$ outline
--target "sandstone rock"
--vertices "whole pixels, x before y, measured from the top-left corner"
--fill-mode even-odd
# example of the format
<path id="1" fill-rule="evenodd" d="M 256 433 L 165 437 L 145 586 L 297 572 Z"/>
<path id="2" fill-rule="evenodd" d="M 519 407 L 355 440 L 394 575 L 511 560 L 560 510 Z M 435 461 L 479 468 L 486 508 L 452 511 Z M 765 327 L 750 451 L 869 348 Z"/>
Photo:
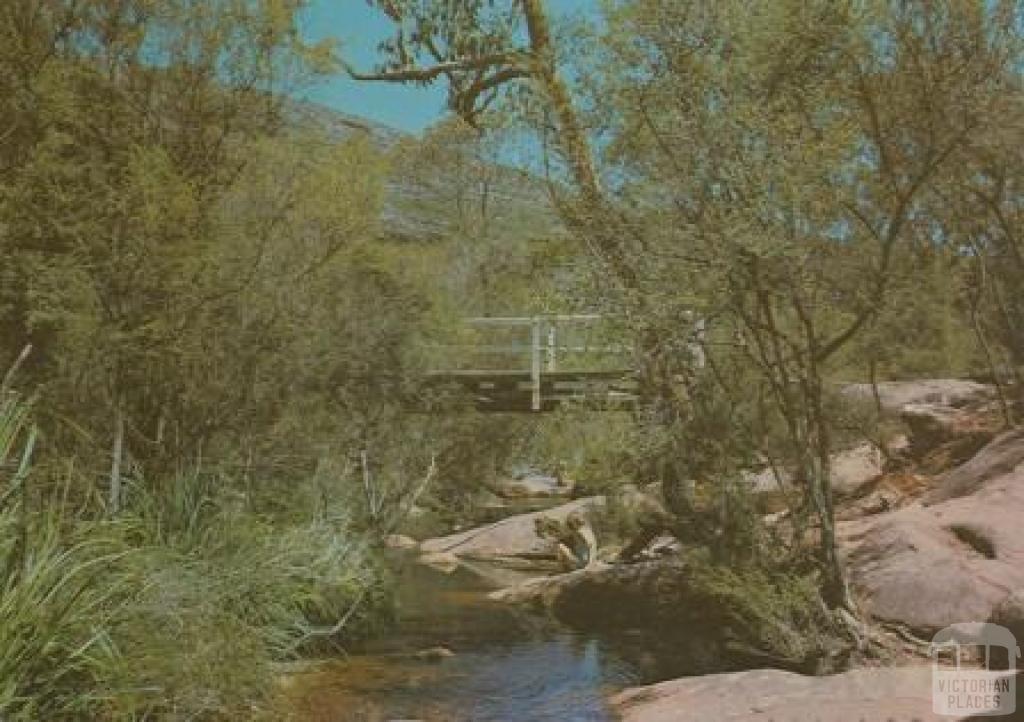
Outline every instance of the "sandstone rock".
<path id="1" fill-rule="evenodd" d="M 533 521 L 542 514 L 562 521 L 573 512 L 587 512 L 604 505 L 604 497 L 591 497 L 570 502 L 550 509 L 513 516 L 492 524 L 444 537 L 427 540 L 421 543 L 420 548 L 427 553 L 446 553 L 463 558 L 485 561 L 499 561 L 512 558 L 543 559 L 551 557 L 552 553 L 547 542 L 536 535 Z"/>
<path id="2" fill-rule="evenodd" d="M 590 567 L 557 575 L 537 577 L 526 580 L 516 585 L 496 590 L 488 594 L 489 600 L 510 604 L 548 608 L 552 607 L 558 596 L 576 582 L 584 577 L 599 574 L 612 567 L 602 561 Z"/>
<path id="3" fill-rule="evenodd" d="M 456 656 L 454 652 L 447 648 L 442 646 L 437 646 L 417 651 L 411 654 L 411 657 L 419 661 L 430 662 L 439 662 Z"/>
<path id="4" fill-rule="evenodd" d="M 560 621 L 577 629 L 616 634 L 624 632 L 655 633 L 655 642 L 670 648 L 682 659 L 696 660 L 696 668 L 709 671 L 766 665 L 806 671 L 834 662 L 846 649 L 844 641 L 831 636 L 831 626 L 802 608 L 799 621 L 780 606 L 759 619 L 751 619 L 724 603 L 722 580 L 703 577 L 683 557 L 670 557 L 652 561 L 629 564 L 600 564 L 560 575 L 531 579 L 513 587 L 490 593 L 490 600 L 545 610 Z"/>
<path id="5" fill-rule="evenodd" d="M 750 492 L 761 495 L 780 493 L 792 483 L 791 474 L 785 470 L 779 470 L 778 474 L 771 468 L 765 468 L 759 471 L 744 471 L 741 476 L 741 482 L 746 485 Z"/>
<path id="6" fill-rule="evenodd" d="M 453 573 L 460 565 L 460 561 L 458 557 L 453 554 L 445 552 L 425 552 L 419 556 L 417 561 L 420 563 L 447 574 Z"/>
<path id="7" fill-rule="evenodd" d="M 966 496 L 975 492 L 991 480 L 1009 473 L 1024 462 L 1024 429 L 1017 429 L 1000 435 L 969 460 L 938 478 L 934 490 L 923 499 L 926 505 L 933 504 L 949 499 Z"/>
<path id="8" fill-rule="evenodd" d="M 634 628 L 657 628 L 663 624 L 666 633 L 685 626 L 685 617 L 693 610 L 684 605 L 688 590 L 686 567 L 681 561 L 673 559 L 627 564 L 600 564 L 558 575 L 530 579 L 517 586 L 492 592 L 488 597 L 492 600 L 547 610 L 561 620 L 578 628 L 604 630 L 618 630 Z"/>
<path id="9" fill-rule="evenodd" d="M 831 469 L 833 489 L 840 495 L 854 495 L 865 485 L 877 478 L 883 471 L 883 457 L 875 446 L 865 443 L 850 449 L 834 453 L 831 458 Z M 770 467 L 759 472 L 749 472 L 743 475 L 744 482 L 757 494 L 768 494 L 780 492 L 780 481 Z M 791 475 L 783 469 L 780 473 L 783 488 L 792 483 Z"/>
<path id="10" fill-rule="evenodd" d="M 926 634 L 953 623 L 988 620 L 997 604 L 1013 589 L 1024 587 L 1024 466 L 1002 474 L 1005 464 L 979 465 L 985 469 L 976 476 L 955 475 L 949 486 L 958 490 L 974 489 L 969 495 L 950 498 L 924 506 L 918 503 L 881 516 L 840 525 L 841 543 L 848 561 L 853 586 L 866 602 L 867 611 L 878 619 L 899 623 Z M 966 477 L 973 480 L 968 484 L 960 482 Z"/>
<path id="11" fill-rule="evenodd" d="M 498 495 L 507 499 L 565 497 L 571 496 L 573 488 L 571 484 L 563 484 L 556 477 L 539 474 L 531 474 L 521 478 L 505 480 L 497 484 L 494 490 Z"/>
<path id="12" fill-rule="evenodd" d="M 993 438 L 996 430 L 993 426 L 991 416 L 938 404 L 913 404 L 905 406 L 900 417 L 910 430 L 909 443 L 904 455 L 921 462 L 928 471 L 936 472 L 966 461 Z"/>
<path id="13" fill-rule="evenodd" d="M 884 474 L 872 483 L 863 485 L 854 495 L 837 500 L 836 518 L 840 520 L 852 520 L 895 510 L 911 504 L 922 496 L 932 485 L 931 477 L 907 472 L 893 472 Z"/>
<path id="14" fill-rule="evenodd" d="M 1019 646 L 1024 647 L 1024 587 L 1011 593 L 998 604 L 993 613 L 990 621 L 1003 626 L 1010 630 L 1017 640 Z M 1021 661 L 1017 659 L 1017 666 L 1021 666 Z"/>
<path id="15" fill-rule="evenodd" d="M 637 515 L 648 515 L 663 516 L 668 513 L 665 507 L 661 483 L 653 483 L 642 487 L 632 484 L 623 484 L 618 490 L 615 499 L 622 509 Z"/>
<path id="16" fill-rule="evenodd" d="M 761 669 L 742 672 L 689 677 L 623 691 L 611 698 L 611 704 L 625 722 L 737 722 L 749 720 L 755 722 L 936 722 L 953 718 L 936 716 L 932 710 L 931 670 L 929 666 L 880 669 L 857 669 L 833 676 L 809 677 L 783 671 Z"/>
<path id="17" fill-rule="evenodd" d="M 410 550 L 419 547 L 419 542 L 405 535 L 397 534 L 390 534 L 384 537 L 384 544 L 387 548 L 397 550 Z"/>
<path id="18" fill-rule="evenodd" d="M 878 389 L 882 410 L 890 415 L 899 417 L 908 426 L 910 433 L 907 445 L 901 456 L 915 460 L 927 473 L 936 473 L 966 460 L 993 437 L 998 416 L 993 405 L 994 390 L 991 386 L 971 381 L 954 379 L 929 379 L 925 380 L 879 383 Z M 840 391 L 847 397 L 868 400 L 874 399 L 870 384 L 851 384 Z"/>
<path id="19" fill-rule="evenodd" d="M 967 380 L 955 379 L 923 379 L 925 380 L 883 382 L 878 384 L 878 393 L 883 411 L 899 414 L 909 405 L 918 404 L 930 404 L 954 408 L 960 408 L 985 402 L 992 397 L 993 390 L 991 386 Z M 845 386 L 840 392 L 847 397 L 873 401 L 873 391 L 870 384 L 859 383 Z"/>
<path id="20" fill-rule="evenodd" d="M 857 494 L 864 486 L 877 478 L 882 474 L 884 460 L 880 451 L 874 445 L 865 443 L 851 449 L 834 454 L 831 460 L 831 472 L 833 489 L 838 495 L 849 496 Z"/>

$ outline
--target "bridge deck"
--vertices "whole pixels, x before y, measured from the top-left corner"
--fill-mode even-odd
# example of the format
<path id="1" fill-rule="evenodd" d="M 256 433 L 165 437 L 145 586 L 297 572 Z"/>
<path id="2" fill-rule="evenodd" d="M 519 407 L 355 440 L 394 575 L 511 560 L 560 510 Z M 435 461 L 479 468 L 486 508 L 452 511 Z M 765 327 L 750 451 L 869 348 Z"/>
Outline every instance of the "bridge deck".
<path id="1" fill-rule="evenodd" d="M 428 378 L 439 384 L 456 384 L 472 396 L 479 410 L 499 412 L 537 412 L 552 411 L 565 402 L 582 402 L 603 408 L 618 408 L 634 402 L 636 386 L 631 369 L 610 369 L 606 370 L 555 371 L 543 372 L 537 380 L 531 371 L 509 370 L 455 370 L 429 373 Z"/>

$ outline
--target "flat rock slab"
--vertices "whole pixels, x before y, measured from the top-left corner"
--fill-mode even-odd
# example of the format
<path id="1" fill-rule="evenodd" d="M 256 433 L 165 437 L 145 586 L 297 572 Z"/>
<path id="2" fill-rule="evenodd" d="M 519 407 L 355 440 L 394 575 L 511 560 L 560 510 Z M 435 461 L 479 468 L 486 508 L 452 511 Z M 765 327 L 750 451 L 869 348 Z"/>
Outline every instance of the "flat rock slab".
<path id="1" fill-rule="evenodd" d="M 545 558 L 551 556 L 550 543 L 538 537 L 535 531 L 535 519 L 544 515 L 561 521 L 574 512 L 586 513 L 605 504 L 604 497 L 590 497 L 566 503 L 546 510 L 517 515 L 486 526 L 447 536 L 428 540 L 421 543 L 420 548 L 424 553 L 446 553 L 465 558 L 488 561 L 514 557 L 527 558 Z"/>
<path id="2" fill-rule="evenodd" d="M 935 715 L 932 710 L 931 683 L 931 668 L 927 666 L 858 669 L 831 676 L 811 677 L 778 670 L 758 670 L 684 678 L 626 690 L 611 698 L 611 704 L 625 722 L 864 722 L 949 722 L 953 717 Z"/>
<path id="3" fill-rule="evenodd" d="M 1024 437 L 1008 435 L 994 441 L 989 449 L 942 479 L 933 496 L 920 503 L 868 519 L 840 525 L 841 544 L 848 563 L 854 588 L 866 604 L 866 610 L 877 619 L 900 623 L 925 634 L 954 623 L 986 621 L 997 606 L 1010 592 L 1024 587 L 1024 463 L 1011 466 L 1024 446 Z"/>

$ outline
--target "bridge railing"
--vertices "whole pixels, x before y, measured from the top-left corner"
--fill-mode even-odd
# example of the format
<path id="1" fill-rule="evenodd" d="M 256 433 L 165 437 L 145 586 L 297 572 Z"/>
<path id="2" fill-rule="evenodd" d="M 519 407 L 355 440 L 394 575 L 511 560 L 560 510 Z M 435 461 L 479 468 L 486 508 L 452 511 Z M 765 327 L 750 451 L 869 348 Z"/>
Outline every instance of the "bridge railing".
<path id="1" fill-rule="evenodd" d="M 554 372 L 567 366 L 571 367 L 574 360 L 593 364 L 595 357 L 619 357 L 628 355 L 629 349 L 625 345 L 612 343 L 602 335 L 604 317 L 594 314 L 579 314 L 575 315 L 543 315 L 528 317 L 479 317 L 467 319 L 466 323 L 483 331 L 501 329 L 523 334 L 517 342 L 498 344 L 477 344 L 473 349 L 478 353 L 490 353 L 500 357 L 504 355 L 507 363 L 517 356 L 526 361 L 526 366 L 531 369 L 540 365 L 543 371 Z"/>
<path id="2" fill-rule="evenodd" d="M 532 392 L 532 408 L 539 411 L 543 402 L 541 394 L 543 376 L 563 372 L 625 370 L 629 365 L 630 348 L 609 338 L 606 318 L 597 314 L 551 314 L 517 317 L 476 317 L 465 319 L 465 324 L 473 330 L 472 343 L 444 345 L 447 366 L 456 373 L 471 374 L 501 373 L 518 374 L 528 373 Z"/>

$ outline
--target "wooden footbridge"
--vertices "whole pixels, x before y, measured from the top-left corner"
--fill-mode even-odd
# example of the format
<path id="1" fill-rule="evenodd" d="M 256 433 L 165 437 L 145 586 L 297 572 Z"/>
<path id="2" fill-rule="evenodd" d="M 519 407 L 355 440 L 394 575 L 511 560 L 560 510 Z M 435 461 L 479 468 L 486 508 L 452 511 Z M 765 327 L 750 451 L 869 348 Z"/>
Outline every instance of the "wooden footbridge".
<path id="1" fill-rule="evenodd" d="M 480 411 L 528 413 L 553 411 L 565 402 L 577 402 L 601 409 L 621 409 L 635 403 L 637 383 L 632 363 L 632 350 L 627 346 L 611 342 L 600 315 L 544 315 L 527 317 L 479 317 L 465 320 L 475 343 L 445 346 L 448 368 L 431 372 L 429 376 L 433 383 L 459 387 L 472 397 Z"/>

